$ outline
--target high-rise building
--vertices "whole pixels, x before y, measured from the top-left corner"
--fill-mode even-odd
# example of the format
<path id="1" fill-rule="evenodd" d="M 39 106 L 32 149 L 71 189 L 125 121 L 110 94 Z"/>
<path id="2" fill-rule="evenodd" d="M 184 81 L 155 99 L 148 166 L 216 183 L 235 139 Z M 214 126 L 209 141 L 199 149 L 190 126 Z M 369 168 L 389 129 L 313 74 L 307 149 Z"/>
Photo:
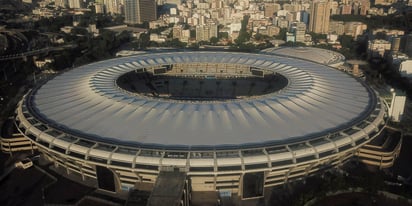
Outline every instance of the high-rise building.
<path id="1" fill-rule="evenodd" d="M 345 30 L 345 25 L 343 21 L 330 21 L 329 29 L 329 33 L 340 35 L 343 35 Z"/>
<path id="2" fill-rule="evenodd" d="M 218 32 L 217 25 L 215 24 L 210 24 L 206 25 L 201 25 L 196 27 L 196 40 L 199 41 L 209 41 L 211 37 L 216 37 L 218 36 Z"/>
<path id="3" fill-rule="evenodd" d="M 330 3 L 331 13 L 332 15 L 336 15 L 339 14 L 340 9 L 339 8 L 339 3 L 337 1 L 333 1 Z"/>
<path id="4" fill-rule="evenodd" d="M 301 11 L 300 14 L 301 12 L 300 17 L 300 21 L 305 23 L 307 26 L 309 23 L 309 16 L 310 16 L 308 12 L 306 11 Z"/>
<path id="5" fill-rule="evenodd" d="M 122 12 L 122 7 L 124 3 L 123 2 L 125 1 L 121 0 L 103 0 L 105 6 L 106 13 L 113 14 L 121 14 Z"/>
<path id="6" fill-rule="evenodd" d="M 412 57 L 412 34 L 408 34 L 405 39 L 406 39 L 404 50 L 404 54 L 405 53 L 410 57 Z"/>
<path id="7" fill-rule="evenodd" d="M 344 25 L 344 31 L 345 35 L 349 35 L 355 38 L 355 39 L 359 36 L 363 34 L 367 29 L 367 25 L 361 22 L 345 22 Z"/>
<path id="8" fill-rule="evenodd" d="M 341 10 L 340 14 L 343 15 L 348 15 L 352 14 L 352 6 L 350 5 L 342 5 L 340 6 Z"/>
<path id="9" fill-rule="evenodd" d="M 76 8 L 74 9 L 78 8 L 82 8 L 82 1 L 80 0 L 69 0 L 68 3 L 69 8 Z"/>
<path id="10" fill-rule="evenodd" d="M 68 7 L 69 3 L 68 0 L 56 0 L 55 1 L 54 0 L 55 4 L 56 7 L 60 7 L 64 8 Z"/>
<path id="11" fill-rule="evenodd" d="M 157 12 L 156 1 L 154 0 L 125 0 L 125 23 L 130 24 L 142 24 L 140 23 L 156 20 L 157 16 Z"/>
<path id="12" fill-rule="evenodd" d="M 401 37 L 399 37 L 395 36 L 397 37 L 393 37 L 391 43 L 391 51 L 397 52 L 400 51 L 401 43 Z"/>
<path id="13" fill-rule="evenodd" d="M 268 31 L 268 35 L 270 36 L 274 36 L 279 34 L 280 30 L 280 28 L 272 25 L 267 27 Z"/>
<path id="14" fill-rule="evenodd" d="M 95 6 L 95 10 L 96 14 L 104 14 L 105 12 L 105 8 L 104 4 L 99 3 L 95 3 L 94 6 Z"/>
<path id="15" fill-rule="evenodd" d="M 370 2 L 365 0 L 366 1 L 362 1 L 362 3 L 360 7 L 360 15 L 364 15 L 363 16 L 367 15 L 367 13 L 370 8 Z"/>
<path id="16" fill-rule="evenodd" d="M 272 17 L 276 11 L 275 9 L 276 9 L 274 4 L 273 3 L 271 4 L 265 4 L 264 11 L 264 16 L 267 17 Z"/>
<path id="17" fill-rule="evenodd" d="M 327 33 L 329 28 L 330 8 L 329 3 L 328 1 L 324 1 L 314 0 L 311 5 L 311 9 L 309 27 L 309 31 L 316 33 L 328 34 Z"/>
<path id="18" fill-rule="evenodd" d="M 391 49 L 391 42 L 385 40 L 379 39 L 374 39 L 376 40 L 369 41 L 368 44 L 368 49 L 367 54 L 368 52 L 368 58 L 384 58 L 388 53 Z"/>
<path id="19" fill-rule="evenodd" d="M 180 39 L 182 35 L 183 28 L 182 25 L 175 25 L 173 28 L 172 32 L 173 38 L 175 38 Z"/>
<path id="20" fill-rule="evenodd" d="M 298 42 L 304 42 L 305 40 L 306 28 L 306 24 L 305 24 L 302 22 L 297 22 L 294 27 L 294 31 L 295 41 Z"/>

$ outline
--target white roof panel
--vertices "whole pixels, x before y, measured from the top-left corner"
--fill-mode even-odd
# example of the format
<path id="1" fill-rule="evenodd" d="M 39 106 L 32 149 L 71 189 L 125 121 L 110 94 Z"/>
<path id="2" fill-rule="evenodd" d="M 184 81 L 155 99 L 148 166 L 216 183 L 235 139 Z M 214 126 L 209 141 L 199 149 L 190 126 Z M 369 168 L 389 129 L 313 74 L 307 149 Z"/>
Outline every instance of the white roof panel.
<path id="1" fill-rule="evenodd" d="M 254 55 L 243 53 L 213 52 L 176 52 L 174 53 L 153 53 L 108 60 L 87 65 L 66 72 L 49 81 L 35 92 L 34 104 L 36 111 L 43 119 L 50 121 L 87 138 L 99 137 L 121 142 L 142 144 L 148 146 L 153 145 L 172 146 L 201 146 L 220 147 L 240 145 L 265 145 L 278 142 L 289 143 L 302 138 L 328 134 L 332 130 L 345 129 L 372 107 L 370 99 L 372 95 L 365 86 L 348 75 L 326 66 L 302 60 L 261 54 Z M 187 63 L 193 60 L 214 63 L 240 63 L 246 66 L 269 69 L 284 76 L 289 80 L 289 85 L 277 92 L 249 98 L 222 101 L 206 101 L 159 99 L 128 93 L 118 88 L 114 83 L 119 75 L 139 68 L 164 64 Z"/>

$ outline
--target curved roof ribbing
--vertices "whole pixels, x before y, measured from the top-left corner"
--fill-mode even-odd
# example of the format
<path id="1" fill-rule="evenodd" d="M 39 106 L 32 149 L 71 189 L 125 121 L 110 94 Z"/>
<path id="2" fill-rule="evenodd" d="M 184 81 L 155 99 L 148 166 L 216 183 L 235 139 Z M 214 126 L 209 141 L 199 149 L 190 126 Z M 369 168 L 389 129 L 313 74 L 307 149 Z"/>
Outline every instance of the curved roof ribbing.
<path id="1" fill-rule="evenodd" d="M 189 147 L 194 146 L 204 146 L 217 148 L 232 145 L 262 145 L 293 142 L 297 140 L 325 135 L 331 132 L 351 127 L 375 106 L 373 92 L 355 79 L 346 74 L 326 66 L 306 61 L 283 57 L 257 54 L 214 52 L 177 52 L 169 53 L 149 54 L 108 60 L 83 66 L 59 75 L 34 92 L 33 105 L 38 117 L 69 132 L 89 138 L 98 138 L 126 143 L 136 143 L 147 147 L 156 146 L 168 147 L 179 146 Z M 222 101 L 187 101 L 158 99 L 126 92 L 116 86 L 115 81 L 120 75 L 139 68 L 157 65 L 194 62 L 204 62 L 247 65 L 259 68 L 272 70 L 286 77 L 289 81 L 289 85 L 281 91 L 265 95 L 241 99 Z"/>
<path id="2" fill-rule="evenodd" d="M 345 61 L 345 56 L 337 52 L 325 49 L 318 48 L 314 47 L 272 47 L 274 48 L 270 48 L 262 50 L 261 53 L 268 54 L 280 55 L 284 56 L 295 57 L 316 62 L 322 64 L 326 65 L 333 66 L 336 64 L 343 64 Z"/>

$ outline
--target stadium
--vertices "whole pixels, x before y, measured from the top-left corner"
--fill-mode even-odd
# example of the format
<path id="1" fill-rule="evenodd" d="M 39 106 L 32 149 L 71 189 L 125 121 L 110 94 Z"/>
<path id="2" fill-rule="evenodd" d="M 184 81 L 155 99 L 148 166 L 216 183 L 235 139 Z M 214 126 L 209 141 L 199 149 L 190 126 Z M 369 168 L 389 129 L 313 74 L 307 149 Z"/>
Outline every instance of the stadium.
<path id="1" fill-rule="evenodd" d="M 303 59 L 315 62 L 321 64 L 329 66 L 334 68 L 338 68 L 345 64 L 345 56 L 337 52 L 330 50 L 313 47 L 271 47 L 273 48 L 268 48 L 261 51 L 261 53 L 266 54 L 270 54 L 282 56 L 294 57 Z"/>
<path id="2" fill-rule="evenodd" d="M 114 193 L 119 193 L 133 189 L 155 190 L 156 181 L 164 171 L 173 171 L 183 174 L 186 187 L 193 191 L 210 191 L 235 194 L 244 199 L 264 196 L 264 188 L 280 185 L 316 174 L 341 164 L 354 156 L 358 149 L 378 136 L 384 128 L 387 117 L 385 104 L 369 86 L 347 74 L 327 66 L 310 61 L 283 56 L 227 52 L 175 52 L 171 53 L 150 53 L 134 56 L 112 59 L 82 66 L 65 72 L 31 90 L 20 102 L 16 111 L 16 124 L 19 131 L 34 142 L 40 152 L 57 166 L 66 170 L 68 174 L 79 175 L 85 180 L 96 180 L 98 188 Z"/>

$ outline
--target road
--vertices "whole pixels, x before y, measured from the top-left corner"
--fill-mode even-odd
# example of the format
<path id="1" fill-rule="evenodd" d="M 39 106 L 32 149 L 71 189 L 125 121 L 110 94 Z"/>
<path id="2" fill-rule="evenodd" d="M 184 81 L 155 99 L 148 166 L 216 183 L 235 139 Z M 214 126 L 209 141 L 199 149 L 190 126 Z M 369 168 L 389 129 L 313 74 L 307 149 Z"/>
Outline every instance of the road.
<path id="1" fill-rule="evenodd" d="M 65 45 L 60 47 L 48 47 L 40 49 L 34 50 L 29 51 L 17 54 L 12 54 L 1 56 L 0 57 L 0 61 L 4 61 L 8 60 L 24 58 L 25 57 L 43 53 L 46 53 L 52 51 L 60 51 L 62 50 L 76 47 L 76 45 L 70 44 L 69 45 Z"/>
<path id="2" fill-rule="evenodd" d="M 12 171 L 16 168 L 14 164 L 10 166 L 9 166 L 6 168 L 4 170 L 0 177 L 0 182 L 2 182 Z"/>

